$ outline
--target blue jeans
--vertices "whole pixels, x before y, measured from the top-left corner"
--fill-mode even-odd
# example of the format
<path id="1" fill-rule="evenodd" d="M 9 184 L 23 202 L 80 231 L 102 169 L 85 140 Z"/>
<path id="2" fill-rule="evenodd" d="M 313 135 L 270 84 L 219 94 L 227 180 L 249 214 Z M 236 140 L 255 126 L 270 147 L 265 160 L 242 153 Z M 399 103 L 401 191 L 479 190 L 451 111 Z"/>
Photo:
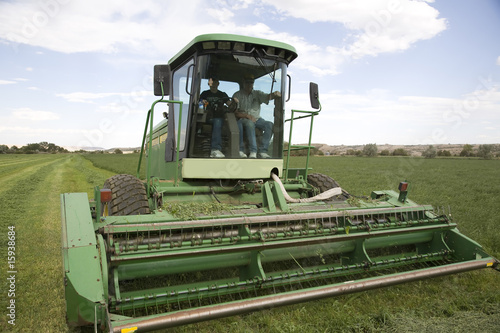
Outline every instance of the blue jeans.
<path id="1" fill-rule="evenodd" d="M 221 134 L 222 132 L 223 118 L 214 118 L 211 120 L 212 126 L 211 149 L 212 150 L 217 150 L 221 151 L 222 149 L 222 139 Z"/>
<path id="2" fill-rule="evenodd" d="M 249 119 L 242 118 L 237 121 L 240 134 L 240 151 L 244 152 L 245 148 L 243 137 L 243 131 L 245 131 L 246 135 L 249 145 L 249 149 L 250 153 L 257 153 L 257 145 L 255 133 L 255 127 L 263 131 L 263 135 L 261 143 L 258 150 L 261 153 L 267 153 L 269 144 L 273 133 L 272 131 L 273 123 L 262 118 L 259 118 L 255 123 Z"/>

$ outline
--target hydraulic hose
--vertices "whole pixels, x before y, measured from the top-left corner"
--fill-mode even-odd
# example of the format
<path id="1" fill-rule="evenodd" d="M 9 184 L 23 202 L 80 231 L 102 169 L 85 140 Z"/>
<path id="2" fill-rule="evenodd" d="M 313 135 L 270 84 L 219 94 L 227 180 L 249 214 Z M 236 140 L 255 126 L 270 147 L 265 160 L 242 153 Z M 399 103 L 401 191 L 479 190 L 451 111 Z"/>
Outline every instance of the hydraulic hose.
<path id="1" fill-rule="evenodd" d="M 280 179 L 276 174 L 272 173 L 271 175 L 273 179 L 280 187 L 282 191 L 287 202 L 298 203 L 308 203 L 312 202 L 325 200 L 330 198 L 336 195 L 338 195 L 342 194 L 342 190 L 340 187 L 336 187 L 328 190 L 313 197 L 309 198 L 296 199 L 291 197 L 290 196 L 286 191 Z"/>

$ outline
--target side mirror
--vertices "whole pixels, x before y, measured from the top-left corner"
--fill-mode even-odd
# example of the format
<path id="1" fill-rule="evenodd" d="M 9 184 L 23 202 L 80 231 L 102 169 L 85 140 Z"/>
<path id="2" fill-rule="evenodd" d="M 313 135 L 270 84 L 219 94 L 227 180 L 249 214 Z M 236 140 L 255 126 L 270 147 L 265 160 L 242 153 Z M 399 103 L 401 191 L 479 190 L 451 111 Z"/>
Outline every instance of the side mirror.
<path id="1" fill-rule="evenodd" d="M 320 108 L 319 97 L 318 86 L 316 83 L 310 82 L 309 92 L 310 96 L 311 107 L 314 109 L 318 109 Z"/>
<path id="2" fill-rule="evenodd" d="M 171 73 L 169 65 L 154 65 L 154 79 L 153 83 L 154 87 L 154 96 L 162 96 L 162 87 L 161 83 L 163 83 L 163 95 L 168 95 L 169 93 L 170 87 Z"/>

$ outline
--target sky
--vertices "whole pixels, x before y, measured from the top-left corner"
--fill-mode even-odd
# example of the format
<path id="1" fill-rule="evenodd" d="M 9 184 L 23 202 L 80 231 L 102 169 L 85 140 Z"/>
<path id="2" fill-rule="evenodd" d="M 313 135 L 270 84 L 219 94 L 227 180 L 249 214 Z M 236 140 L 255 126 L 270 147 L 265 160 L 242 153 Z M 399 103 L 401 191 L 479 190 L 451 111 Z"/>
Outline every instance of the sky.
<path id="1" fill-rule="evenodd" d="M 152 82 L 153 65 L 165 63 L 197 35 L 208 33 L 232 33 L 281 41 L 294 46 L 300 56 L 290 64 L 288 72 L 292 78 L 291 98 L 284 108 L 288 117 L 291 109 L 309 110 L 308 82 L 318 82 L 322 109 L 314 123 L 313 142 L 333 145 L 394 144 L 500 144 L 500 0 L 413 1 L 401 0 L 174 0 L 165 1 L 145 0 L 48 0 L 28 1 L 0 0 L 0 144 L 21 146 L 45 141 L 64 147 L 138 147 L 141 143 L 147 112 L 154 101 Z M 294 124 L 293 144 L 307 142 L 309 121 Z"/>

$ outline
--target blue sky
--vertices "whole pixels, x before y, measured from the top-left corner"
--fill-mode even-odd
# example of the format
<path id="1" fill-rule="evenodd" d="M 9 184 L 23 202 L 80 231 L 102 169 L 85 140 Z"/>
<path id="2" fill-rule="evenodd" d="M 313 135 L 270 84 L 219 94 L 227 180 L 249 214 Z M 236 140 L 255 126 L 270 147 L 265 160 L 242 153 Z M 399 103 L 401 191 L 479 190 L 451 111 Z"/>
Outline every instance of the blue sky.
<path id="1" fill-rule="evenodd" d="M 234 33 L 277 40 L 292 44 L 300 55 L 288 68 L 292 78 L 292 98 L 286 106 L 287 115 L 292 109 L 308 109 L 308 81 L 319 83 L 322 110 L 315 123 L 313 142 L 335 145 L 368 144 L 393 144 L 500 143 L 500 2 L 495 0 L 454 1 L 364 0 L 351 1 L 315 0 L 238 0 L 101 1 L 57 0 L 21 1 L 0 0 L 0 144 L 18 145 L 46 141 L 62 146 L 135 147 L 140 145 L 147 111 L 154 100 L 151 83 L 153 66 L 167 61 L 195 36 L 206 33 Z M 301 129 L 292 143 L 302 143 L 308 139 Z M 307 129 L 308 123 L 297 126 Z"/>

